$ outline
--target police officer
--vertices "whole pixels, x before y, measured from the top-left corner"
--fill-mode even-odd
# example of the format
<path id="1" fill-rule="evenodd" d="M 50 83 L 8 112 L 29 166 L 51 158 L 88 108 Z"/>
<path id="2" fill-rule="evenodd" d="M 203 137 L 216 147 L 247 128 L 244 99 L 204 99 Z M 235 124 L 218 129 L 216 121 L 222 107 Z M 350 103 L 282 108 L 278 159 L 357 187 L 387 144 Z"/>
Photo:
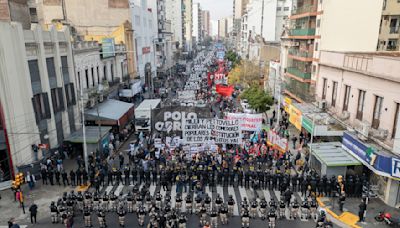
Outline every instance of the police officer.
<path id="1" fill-rule="evenodd" d="M 249 228 L 250 222 L 250 217 L 249 210 L 246 208 L 245 208 L 242 213 L 241 215 L 242 225 L 243 228 Z"/>
<path id="2" fill-rule="evenodd" d="M 106 192 L 105 192 L 102 198 L 102 209 L 104 212 L 108 212 L 109 208 L 109 197 Z"/>
<path id="3" fill-rule="evenodd" d="M 83 211 L 84 221 L 85 227 L 91 227 L 92 225 L 91 216 L 91 212 L 89 207 L 85 205 L 84 209 L 83 207 Z"/>
<path id="4" fill-rule="evenodd" d="M 285 202 L 286 201 L 280 200 L 279 205 L 279 217 L 280 219 L 285 218 L 286 205 Z"/>
<path id="5" fill-rule="evenodd" d="M 78 191 L 77 198 L 76 196 L 78 210 L 81 211 L 83 210 L 83 204 L 84 198 L 81 191 Z"/>
<path id="6" fill-rule="evenodd" d="M 117 199 L 118 197 L 114 194 L 116 193 L 112 192 L 110 197 L 110 207 L 111 211 L 116 212 L 117 206 Z"/>
<path id="7" fill-rule="evenodd" d="M 93 210 L 96 211 L 99 209 L 100 200 L 98 194 L 99 193 L 94 193 L 93 200 Z"/>
<path id="8" fill-rule="evenodd" d="M 218 212 L 215 207 L 214 207 L 211 212 L 210 214 L 211 222 L 211 226 L 214 227 L 218 227 L 218 214 L 219 216 Z"/>
<path id="9" fill-rule="evenodd" d="M 297 203 L 297 199 L 296 199 L 291 203 L 290 207 L 291 205 L 291 209 L 290 218 L 293 219 L 297 219 L 298 214 L 298 210 L 300 206 L 298 202 Z"/>
<path id="10" fill-rule="evenodd" d="M 200 223 L 201 225 L 205 225 L 207 221 L 207 210 L 205 205 L 203 204 L 201 204 L 200 209 Z"/>
<path id="11" fill-rule="evenodd" d="M 98 215 L 98 220 L 100 228 L 103 228 L 107 227 L 105 218 L 105 214 L 103 210 L 99 210 Z"/>
<path id="12" fill-rule="evenodd" d="M 200 213 L 200 212 L 202 205 L 202 198 L 200 194 L 197 194 L 195 199 L 196 203 L 195 213 Z"/>
<path id="13" fill-rule="evenodd" d="M 267 209 L 266 209 L 268 204 L 267 203 L 267 202 L 264 197 L 260 202 L 260 207 L 261 219 L 264 220 L 265 220 L 267 213 Z"/>
<path id="14" fill-rule="evenodd" d="M 208 212 L 212 211 L 211 210 L 211 201 L 212 201 L 209 195 L 208 196 L 207 192 L 204 200 L 205 206 Z"/>
<path id="15" fill-rule="evenodd" d="M 223 202 L 223 200 L 221 196 L 219 195 L 221 194 L 217 194 L 217 196 L 215 200 L 215 202 L 216 210 L 219 211 L 219 209 L 221 206 Z"/>
<path id="16" fill-rule="evenodd" d="M 142 194 L 138 193 L 136 199 L 136 209 L 140 209 L 140 208 L 143 204 L 143 198 Z"/>
<path id="17" fill-rule="evenodd" d="M 189 193 L 186 197 L 185 199 L 186 203 L 186 212 L 187 212 L 191 214 L 192 214 L 192 206 L 193 208 L 192 203 L 192 195 Z"/>
<path id="18" fill-rule="evenodd" d="M 85 206 L 88 206 L 91 211 L 92 207 L 92 196 L 91 192 L 87 191 L 86 190 L 84 198 L 84 202 Z"/>
<path id="19" fill-rule="evenodd" d="M 59 212 L 57 206 L 56 206 L 54 201 L 52 201 L 50 206 L 51 218 L 52 223 L 58 223 L 58 218 Z"/>
<path id="20" fill-rule="evenodd" d="M 233 216 L 234 206 L 235 204 L 235 200 L 234 200 L 232 195 L 229 195 L 228 202 L 228 212 L 229 216 Z"/>
<path id="21" fill-rule="evenodd" d="M 308 219 L 309 215 L 309 211 L 310 209 L 307 199 L 305 198 L 302 203 L 301 208 L 301 219 Z"/>
<path id="22" fill-rule="evenodd" d="M 276 212 L 274 208 L 271 208 L 268 213 L 269 226 L 270 228 L 274 228 L 276 223 L 276 219 L 277 217 Z"/>
<path id="23" fill-rule="evenodd" d="M 222 204 L 220 208 L 219 215 L 220 215 L 220 219 L 222 224 L 225 225 L 228 223 L 228 206 L 226 204 Z"/>
<path id="24" fill-rule="evenodd" d="M 310 203 L 310 213 L 313 218 L 316 219 L 317 215 L 317 212 L 318 204 L 315 198 L 313 197 Z"/>
<path id="25" fill-rule="evenodd" d="M 124 170 L 124 173 L 125 185 L 129 185 L 130 183 L 130 170 L 129 166 L 126 166 Z"/>
<path id="26" fill-rule="evenodd" d="M 252 199 L 250 211 L 250 216 L 251 218 L 255 218 L 257 215 L 257 210 L 258 204 L 256 199 L 254 199 L 253 201 Z"/>
<path id="27" fill-rule="evenodd" d="M 179 217 L 178 222 L 178 228 L 186 228 L 186 224 L 187 220 L 186 216 L 183 214 L 182 213 Z"/>
<path id="28" fill-rule="evenodd" d="M 146 213 L 146 211 L 143 205 L 142 204 L 139 208 L 138 215 L 138 222 L 140 226 L 143 226 L 144 225 L 144 221 Z"/>
<path id="29" fill-rule="evenodd" d="M 269 201 L 269 206 L 270 208 L 274 208 L 276 210 L 277 209 L 277 205 L 274 199 L 271 199 L 270 203 Z"/>
<path id="30" fill-rule="evenodd" d="M 124 207 L 123 206 L 119 206 L 117 211 L 119 223 L 120 226 L 123 227 L 125 226 L 125 219 L 126 211 Z"/>
<path id="31" fill-rule="evenodd" d="M 178 212 L 182 211 L 181 210 L 182 203 L 183 199 L 182 198 L 181 193 L 178 193 L 176 196 L 175 203 L 175 207 Z"/>
<path id="32" fill-rule="evenodd" d="M 131 191 L 129 191 L 127 195 L 126 202 L 127 200 L 127 211 L 128 213 L 132 213 L 133 211 L 133 196 Z"/>

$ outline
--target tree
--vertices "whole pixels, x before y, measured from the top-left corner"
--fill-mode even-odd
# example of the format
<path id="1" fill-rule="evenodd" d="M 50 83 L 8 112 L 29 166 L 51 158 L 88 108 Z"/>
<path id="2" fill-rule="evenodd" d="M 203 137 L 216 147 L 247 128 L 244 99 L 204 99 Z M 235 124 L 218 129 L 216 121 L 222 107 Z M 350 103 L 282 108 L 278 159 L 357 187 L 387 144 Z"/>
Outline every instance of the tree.
<path id="1" fill-rule="evenodd" d="M 229 62 L 230 60 L 232 64 L 232 68 L 236 66 L 236 65 L 240 63 L 240 56 L 238 56 L 238 54 L 231 50 L 228 50 L 225 55 L 225 57 Z"/>
<path id="2" fill-rule="evenodd" d="M 253 62 L 246 60 L 242 60 L 240 63 L 229 72 L 228 80 L 229 84 L 240 84 L 246 87 L 259 83 L 260 77 L 260 67 L 256 64 Z"/>
<path id="3" fill-rule="evenodd" d="M 248 100 L 250 107 L 258 112 L 265 112 L 269 110 L 271 105 L 273 105 L 273 98 L 267 93 L 259 86 L 255 84 L 253 84 L 248 88 L 244 90 L 240 97 Z"/>

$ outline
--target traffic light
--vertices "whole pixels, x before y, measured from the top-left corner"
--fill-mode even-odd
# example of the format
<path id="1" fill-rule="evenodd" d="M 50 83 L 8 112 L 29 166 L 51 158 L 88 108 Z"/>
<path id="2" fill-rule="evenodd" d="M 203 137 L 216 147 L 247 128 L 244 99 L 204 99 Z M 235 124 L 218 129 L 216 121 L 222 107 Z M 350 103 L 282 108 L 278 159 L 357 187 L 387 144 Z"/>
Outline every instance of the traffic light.
<path id="1" fill-rule="evenodd" d="M 15 179 L 12 183 L 14 188 L 18 188 L 23 184 L 25 180 L 24 179 L 24 174 L 22 173 L 18 173 L 17 175 L 16 173 Z"/>

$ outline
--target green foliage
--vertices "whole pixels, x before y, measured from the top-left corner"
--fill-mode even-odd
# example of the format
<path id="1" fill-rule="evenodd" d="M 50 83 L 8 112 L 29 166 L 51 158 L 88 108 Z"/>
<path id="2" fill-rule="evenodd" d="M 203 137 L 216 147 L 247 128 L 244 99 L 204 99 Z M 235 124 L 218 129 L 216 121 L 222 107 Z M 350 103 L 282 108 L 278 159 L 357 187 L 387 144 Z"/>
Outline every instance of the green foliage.
<path id="1" fill-rule="evenodd" d="M 259 83 L 260 77 L 260 67 L 258 66 L 253 62 L 245 60 L 243 60 L 235 67 L 229 72 L 228 81 L 229 84 L 240 84 L 247 87 L 251 86 L 251 85 Z"/>
<path id="2" fill-rule="evenodd" d="M 230 50 L 228 50 L 225 55 L 225 58 L 230 61 L 232 62 L 232 68 L 236 66 L 236 65 L 240 63 L 240 56 L 237 55 L 234 51 Z"/>
<path id="3" fill-rule="evenodd" d="M 258 112 L 265 112 L 269 110 L 271 105 L 273 105 L 273 100 L 271 96 L 263 90 L 260 86 L 253 84 L 248 88 L 244 90 L 240 97 L 248 100 L 250 107 Z"/>

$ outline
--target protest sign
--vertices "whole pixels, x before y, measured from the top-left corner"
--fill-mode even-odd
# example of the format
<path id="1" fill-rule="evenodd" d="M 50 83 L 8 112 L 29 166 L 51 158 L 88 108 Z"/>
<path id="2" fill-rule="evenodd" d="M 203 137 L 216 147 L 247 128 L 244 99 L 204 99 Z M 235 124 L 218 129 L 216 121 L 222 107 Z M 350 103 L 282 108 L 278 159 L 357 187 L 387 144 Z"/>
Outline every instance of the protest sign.
<path id="1" fill-rule="evenodd" d="M 183 140 L 186 144 L 192 144 L 203 143 L 209 140 L 210 140 L 211 135 L 211 131 L 213 127 L 211 119 L 187 119 L 184 124 L 182 132 L 182 136 Z"/>
<path id="2" fill-rule="evenodd" d="M 161 138 L 155 138 L 154 141 L 154 147 L 157 148 L 161 148 L 162 141 Z"/>
<path id="3" fill-rule="evenodd" d="M 241 130 L 248 131 L 257 131 L 261 130 L 262 126 L 262 114 L 257 114 L 237 113 L 227 113 L 225 119 L 230 120 L 239 120 Z"/>
<path id="4" fill-rule="evenodd" d="M 195 100 L 196 96 L 196 92 L 193 90 L 187 90 L 183 91 L 179 91 L 177 92 L 178 98 L 178 99 L 185 100 Z"/>
<path id="5" fill-rule="evenodd" d="M 274 147 L 276 149 L 277 149 L 282 152 L 286 152 L 286 151 L 288 147 L 288 141 L 286 138 L 278 136 L 280 135 L 275 132 L 276 131 L 270 130 L 267 135 L 267 144 Z"/>
<path id="6" fill-rule="evenodd" d="M 214 119 L 214 127 L 212 131 L 212 136 L 215 137 L 215 143 L 218 144 L 241 144 L 242 142 L 241 131 L 239 123 L 239 120 L 230 120 L 218 119 Z"/>

